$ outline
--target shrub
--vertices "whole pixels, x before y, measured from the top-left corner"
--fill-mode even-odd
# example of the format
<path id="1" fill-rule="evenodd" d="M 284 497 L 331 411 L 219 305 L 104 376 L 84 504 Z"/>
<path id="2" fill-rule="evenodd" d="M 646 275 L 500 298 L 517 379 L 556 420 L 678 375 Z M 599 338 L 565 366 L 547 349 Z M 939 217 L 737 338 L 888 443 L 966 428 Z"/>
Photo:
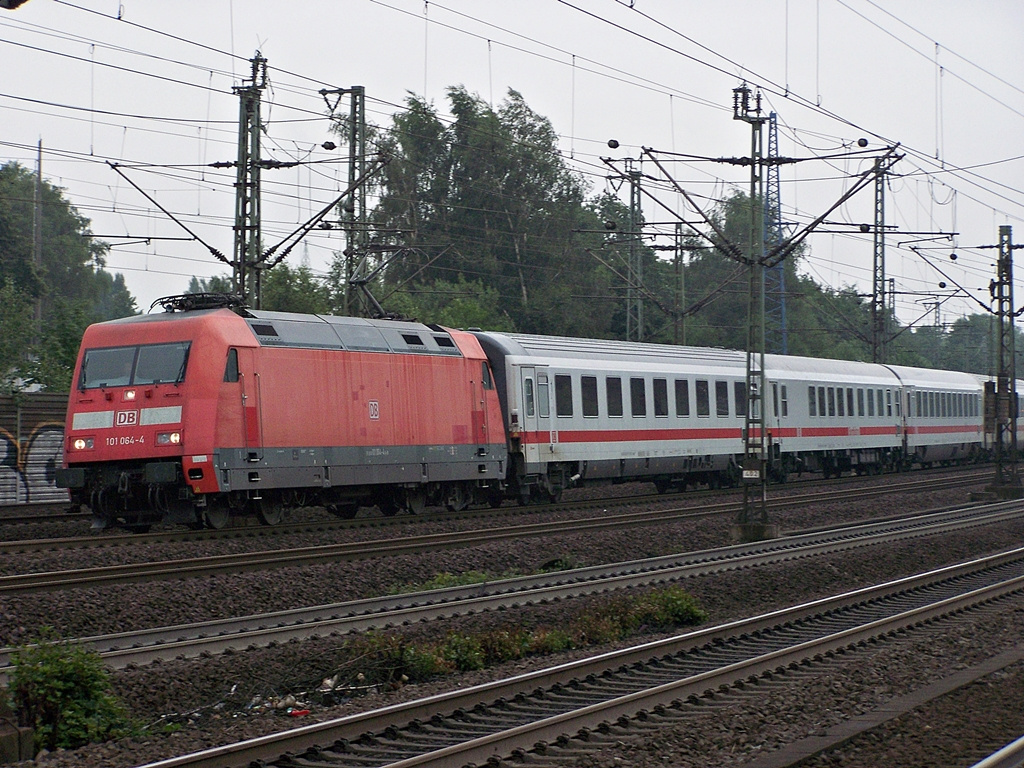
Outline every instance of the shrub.
<path id="1" fill-rule="evenodd" d="M 495 630 L 484 634 L 480 638 L 480 642 L 485 664 L 489 665 L 522 658 L 527 652 L 530 644 L 530 633 L 524 630 L 513 631 L 505 630 Z"/>
<path id="2" fill-rule="evenodd" d="M 117 738 L 133 732 L 134 728 L 123 707 L 109 691 L 108 674 L 99 655 L 85 648 L 53 640 L 50 632 L 37 643 L 19 648 L 11 657 L 13 668 L 8 686 L 12 705 L 20 724 L 34 729 L 36 749 L 76 748 L 89 743 Z"/>
<path id="3" fill-rule="evenodd" d="M 484 668 L 484 653 L 480 640 L 472 636 L 453 633 L 447 637 L 442 649 L 442 657 L 453 664 L 457 670 L 462 671 L 478 670 Z"/>
<path id="4" fill-rule="evenodd" d="M 533 654 L 544 655 L 556 653 L 574 648 L 575 644 L 568 632 L 556 629 L 538 629 L 531 635 L 528 651 Z"/>

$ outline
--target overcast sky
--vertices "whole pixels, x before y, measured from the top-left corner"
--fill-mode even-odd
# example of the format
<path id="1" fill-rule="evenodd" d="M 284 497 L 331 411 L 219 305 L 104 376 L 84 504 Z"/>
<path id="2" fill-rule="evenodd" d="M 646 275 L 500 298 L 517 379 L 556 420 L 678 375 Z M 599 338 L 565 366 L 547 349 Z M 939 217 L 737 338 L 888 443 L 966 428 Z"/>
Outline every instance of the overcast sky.
<path id="1" fill-rule="evenodd" d="M 1024 24 L 1021 0 L 574 0 L 173 0 L 31 0 L 15 11 L 0 12 L 0 163 L 14 160 L 35 169 L 37 142 L 43 141 L 43 172 L 112 245 L 107 268 L 122 273 L 142 310 L 158 297 L 183 292 L 191 276 L 207 277 L 231 271 L 186 234 L 105 163 L 120 162 L 131 179 L 216 249 L 232 254 L 233 171 L 208 167 L 236 157 L 238 99 L 231 89 L 249 75 L 249 60 L 258 49 L 267 58 L 270 85 L 264 94 L 265 158 L 324 162 L 264 173 L 264 241 L 272 245 L 339 193 L 346 179 L 343 150 L 325 151 L 320 145 L 331 137 L 321 88 L 366 87 L 368 120 L 386 126 L 409 94 L 424 95 L 444 113 L 446 88 L 460 84 L 498 106 L 510 87 L 553 123 L 566 160 L 588 179 L 593 194 L 608 189 L 606 158 L 639 157 L 642 147 L 710 158 L 743 156 L 750 151 L 750 127 L 732 118 L 732 91 L 743 82 L 763 89 L 763 108 L 778 114 L 780 154 L 818 159 L 782 168 L 783 219 L 801 226 L 828 208 L 889 144 L 899 143 L 905 156 L 893 169 L 886 196 L 887 274 L 895 280 L 900 318 L 911 322 L 958 284 L 984 302 L 996 252 L 975 247 L 997 243 L 999 225 L 1014 225 L 1016 241 L 1024 243 Z M 822 233 L 813 235 L 802 270 L 827 286 L 871 290 L 872 238 L 847 225 L 873 221 L 872 186 L 833 213 Z M 727 164 L 697 161 L 671 165 L 674 178 L 702 201 L 746 188 L 748 170 Z M 317 231 L 288 258 L 321 274 L 342 244 L 339 233 Z M 942 303 L 943 322 L 980 307 L 956 296 Z M 668 213 L 646 203 L 646 218 L 664 222 Z M 848 156 L 860 138 L 868 139 L 868 153 Z M 666 204 L 693 219 L 676 199 L 665 196 Z"/>

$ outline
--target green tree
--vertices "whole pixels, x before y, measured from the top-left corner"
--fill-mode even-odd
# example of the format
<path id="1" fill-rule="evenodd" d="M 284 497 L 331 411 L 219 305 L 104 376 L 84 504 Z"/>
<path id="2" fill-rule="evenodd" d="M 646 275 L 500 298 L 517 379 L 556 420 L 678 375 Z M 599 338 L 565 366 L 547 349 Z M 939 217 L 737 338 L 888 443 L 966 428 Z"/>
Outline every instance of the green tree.
<path id="1" fill-rule="evenodd" d="M 213 276 L 209 278 L 197 278 L 193 275 L 184 293 L 223 293 L 230 294 L 234 292 L 233 289 L 232 278 L 229 276 Z"/>
<path id="2" fill-rule="evenodd" d="M 325 314 L 331 312 L 331 298 L 330 293 L 323 282 L 315 277 L 309 267 L 305 265 L 291 269 L 285 261 L 264 273 L 261 296 L 261 308 L 266 310 L 321 314 Z"/>
<path id="3" fill-rule="evenodd" d="M 16 338 L 23 354 L 0 353 L 0 378 L 6 387 L 35 385 L 59 391 L 68 389 L 79 339 L 88 324 L 136 313 L 135 301 L 126 288 L 123 276 L 106 273 L 104 258 L 108 246 L 92 236 L 89 222 L 66 200 L 62 189 L 45 180 L 40 184 L 41 246 L 39 264 L 35 261 L 33 251 L 34 218 L 36 214 L 36 175 L 13 161 L 0 167 L 0 289 L 26 319 L 33 315 L 37 305 L 42 313 L 39 326 L 4 321 L 5 333 Z"/>
<path id="4" fill-rule="evenodd" d="M 388 265 L 384 273 L 382 296 L 399 289 L 413 296 L 428 295 L 437 281 L 450 285 L 485 284 L 516 328 L 521 331 L 609 336 L 613 311 L 594 311 L 594 296 L 607 295 L 608 274 L 585 249 L 601 245 L 600 234 L 586 234 L 601 224 L 588 204 L 582 179 L 568 168 L 558 151 L 556 134 L 549 121 L 531 110 L 521 95 L 513 90 L 496 110 L 461 86 L 447 90 L 453 123 L 444 123 L 433 106 L 411 95 L 382 143 L 392 160 L 385 170 L 373 215 L 378 244 L 410 248 Z"/>

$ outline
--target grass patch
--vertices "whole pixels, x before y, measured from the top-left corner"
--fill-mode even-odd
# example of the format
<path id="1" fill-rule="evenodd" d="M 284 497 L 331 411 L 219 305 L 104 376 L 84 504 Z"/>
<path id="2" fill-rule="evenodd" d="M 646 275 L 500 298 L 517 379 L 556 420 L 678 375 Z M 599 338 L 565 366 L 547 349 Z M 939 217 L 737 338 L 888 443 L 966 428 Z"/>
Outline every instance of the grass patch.
<path id="1" fill-rule="evenodd" d="M 373 632 L 345 641 L 353 659 L 346 671 L 336 676 L 336 691 L 354 692 L 360 689 L 376 689 L 399 686 L 407 682 L 422 682 L 442 675 L 477 670 L 505 662 L 622 640 L 645 632 L 664 631 L 700 624 L 707 620 L 708 614 L 690 594 L 675 585 L 633 596 L 614 597 L 604 602 L 600 608 L 567 616 L 564 624 L 558 627 L 539 627 L 532 630 L 508 627 L 474 634 L 454 632 L 434 643 L 411 643 L 393 632 Z"/>

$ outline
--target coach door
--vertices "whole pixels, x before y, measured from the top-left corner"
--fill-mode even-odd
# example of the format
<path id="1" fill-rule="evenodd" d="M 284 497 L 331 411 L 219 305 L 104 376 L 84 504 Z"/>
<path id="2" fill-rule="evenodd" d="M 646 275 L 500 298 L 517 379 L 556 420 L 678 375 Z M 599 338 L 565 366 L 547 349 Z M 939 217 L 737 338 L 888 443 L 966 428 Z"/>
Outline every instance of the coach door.
<path id="1" fill-rule="evenodd" d="M 546 367 L 524 366 L 520 368 L 520 413 L 522 436 L 522 449 L 528 465 L 540 461 L 539 445 L 550 443 L 550 420 L 548 375 Z"/>
<path id="2" fill-rule="evenodd" d="M 776 381 L 768 381 L 768 395 L 770 402 L 764 404 L 767 435 L 766 439 L 770 464 L 775 464 L 780 460 L 783 447 L 783 433 L 782 419 L 788 416 L 788 390 L 787 386 Z"/>

